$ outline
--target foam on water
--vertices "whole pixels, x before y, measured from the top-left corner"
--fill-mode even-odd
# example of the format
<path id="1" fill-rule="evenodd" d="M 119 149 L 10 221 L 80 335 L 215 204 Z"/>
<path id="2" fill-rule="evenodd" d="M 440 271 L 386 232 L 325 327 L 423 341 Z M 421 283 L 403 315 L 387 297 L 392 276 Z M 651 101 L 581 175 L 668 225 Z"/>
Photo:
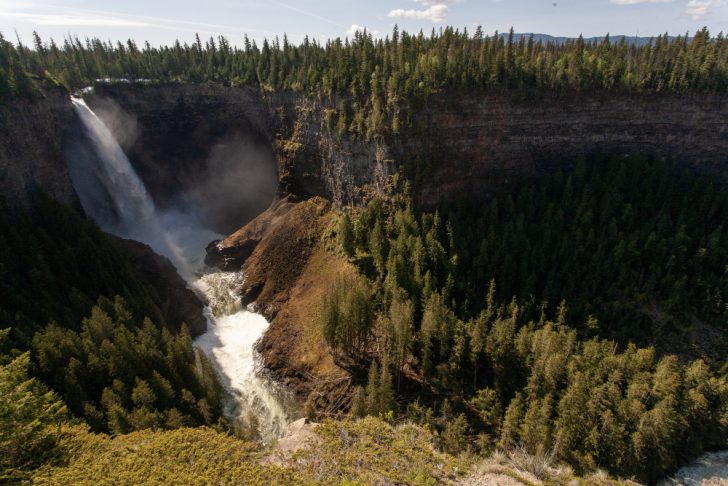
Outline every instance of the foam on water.
<path id="1" fill-rule="evenodd" d="M 671 486 L 728 485 L 728 450 L 714 452 L 708 452 L 692 463 L 681 468 L 672 476 L 659 482 L 659 486 Z"/>

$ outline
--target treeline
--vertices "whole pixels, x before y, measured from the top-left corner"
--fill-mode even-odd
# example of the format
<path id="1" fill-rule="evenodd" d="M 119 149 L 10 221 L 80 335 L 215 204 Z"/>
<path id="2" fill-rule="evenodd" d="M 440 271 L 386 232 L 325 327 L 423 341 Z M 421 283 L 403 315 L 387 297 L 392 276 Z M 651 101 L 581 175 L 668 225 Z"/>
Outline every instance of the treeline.
<path id="1" fill-rule="evenodd" d="M 386 203 L 378 199 L 342 218 L 337 233 L 343 251 L 356 262 L 365 278 L 337 282 L 324 302 L 324 334 L 339 362 L 373 360 L 367 383 L 355 392 L 354 413 L 382 414 L 395 408 L 388 394 L 399 392 L 403 382 L 422 382 L 438 399 L 427 398 L 427 405 L 448 400 L 438 411 L 406 411 L 440 429 L 445 444 L 465 446 L 463 434 L 480 434 L 482 448 L 523 446 L 532 454 L 551 454 L 584 472 L 599 467 L 618 475 L 652 481 L 706 448 L 719 445 L 727 438 L 728 383 L 700 359 L 684 365 L 672 356 L 659 358 L 653 349 L 627 344 L 635 340 L 645 343 L 671 331 L 682 337 L 693 322 L 709 323 L 722 336 L 726 331 L 728 276 L 725 266 L 728 238 L 723 225 L 728 215 L 727 192 L 699 176 L 679 173 L 669 162 L 633 158 L 581 163 L 570 173 L 555 173 L 510 194 L 502 194 L 483 207 L 444 208 L 442 212 L 416 214 L 404 196 Z M 655 311 L 663 321 L 658 333 L 649 328 Z"/>
<path id="2" fill-rule="evenodd" d="M 22 50 L 21 46 L 17 47 L 5 39 L 0 32 L 0 100 L 16 97 L 23 98 L 34 96 L 36 88 L 32 80 L 32 76 L 31 67 L 26 65 L 20 57 Z"/>
<path id="3" fill-rule="evenodd" d="M 70 89 L 78 89 L 104 78 L 169 82 L 210 82 L 233 86 L 259 86 L 266 90 L 278 91 L 291 90 L 331 97 L 343 96 L 352 101 L 339 125 L 350 125 L 358 114 L 365 113 L 379 132 L 396 132 L 408 115 L 407 105 L 442 89 L 472 91 L 494 89 L 569 91 L 597 90 L 630 92 L 699 91 L 724 91 L 728 86 L 728 44 L 722 33 L 713 38 L 705 28 L 692 37 L 663 35 L 642 46 L 632 45 L 621 39 L 615 43 L 607 37 L 601 42 L 588 42 L 581 38 L 561 43 L 545 43 L 529 38 L 495 34 L 488 36 L 479 28 L 473 33 L 448 27 L 429 34 L 400 32 L 396 27 L 388 37 L 374 39 L 370 33 L 360 32 L 351 39 L 328 40 L 324 43 L 306 37 L 300 45 L 291 44 L 286 37 L 266 40 L 260 45 L 244 36 L 240 47 L 222 36 L 202 41 L 199 37 L 191 44 L 176 42 L 170 46 L 139 45 L 134 41 L 112 43 L 95 39 L 66 38 L 60 45 L 53 40 L 45 42 L 35 33 L 31 46 L 0 40 L 0 96 L 24 90 L 26 74 L 55 77 Z"/>
<path id="4" fill-rule="evenodd" d="M 706 29 L 696 32 L 692 38 L 659 36 L 652 43 L 639 47 L 620 41 L 587 42 L 580 38 L 563 43 L 544 43 L 521 37 L 484 34 L 480 28 L 471 36 L 468 31 L 448 27 L 429 35 L 400 32 L 396 27 L 386 39 L 376 39 L 367 33 L 356 33 L 353 39 L 328 40 L 325 44 L 307 38 L 299 45 L 291 44 L 284 34 L 283 39 L 266 40 L 259 46 L 245 36 L 240 48 L 222 36 L 193 43 L 159 47 L 139 46 L 132 40 L 114 44 L 97 39 L 65 39 L 61 46 L 52 41 L 45 43 L 36 35 L 32 47 L 24 45 L 14 46 L 19 63 L 29 72 L 50 71 L 71 88 L 80 88 L 100 78 L 148 79 L 164 81 L 213 82 L 231 85 L 259 85 L 272 90 L 301 90 L 329 95 L 346 94 L 382 97 L 381 102 L 395 102 L 398 95 L 409 98 L 418 93 L 427 93 L 444 88 L 474 89 L 500 87 L 561 89 L 599 89 L 637 91 L 700 90 L 721 91 L 728 87 L 728 45 L 722 34 L 712 38 Z"/>
<path id="5" fill-rule="evenodd" d="M 202 354 L 193 349 L 191 336 L 183 324 L 167 322 L 162 309 L 167 307 L 156 287 L 142 277 L 130 263 L 124 250 L 100 231 L 92 222 L 85 220 L 74 211 L 38 193 L 28 210 L 0 206 L 0 328 L 9 327 L 0 351 L 12 359 L 30 351 L 28 371 L 57 393 L 73 415 L 86 421 L 97 431 L 120 433 L 147 428 L 170 428 L 203 424 L 217 425 L 221 416 L 222 391 L 214 370 Z"/>

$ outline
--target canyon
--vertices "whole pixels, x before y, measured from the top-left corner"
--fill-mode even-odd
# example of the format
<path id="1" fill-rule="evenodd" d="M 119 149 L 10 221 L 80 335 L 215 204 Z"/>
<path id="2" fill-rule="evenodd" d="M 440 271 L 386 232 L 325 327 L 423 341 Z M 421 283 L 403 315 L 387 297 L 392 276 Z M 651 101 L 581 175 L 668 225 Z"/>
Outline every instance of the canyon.
<path id="1" fill-rule="evenodd" d="M 399 134 L 367 140 L 338 135 L 325 125 L 325 113 L 337 107 L 337 101 L 293 92 L 273 93 L 251 88 L 174 84 L 99 83 L 84 97 L 119 142 L 158 208 L 193 207 L 215 232 L 231 235 L 209 246 L 207 262 L 231 271 L 243 270 L 247 277 L 239 290 L 245 304 L 253 302 L 272 325 L 257 346 L 272 376 L 292 389 L 301 401 L 315 392 L 319 408 L 334 412 L 350 389 L 348 375 L 333 362 L 316 328 L 318 304 L 329 281 L 321 276 L 353 272 L 353 266 L 327 248 L 321 236 L 331 225 L 330 207 L 357 204 L 367 194 L 388 194 L 393 177 L 400 169 L 409 176 L 414 197 L 423 208 L 462 198 L 484 200 L 521 178 L 568 167 L 581 158 L 600 153 L 645 154 L 668 157 L 690 168 L 725 179 L 728 175 L 728 106 L 724 97 L 716 94 L 673 94 L 565 93 L 549 96 L 498 91 L 484 94 L 433 95 L 410 108 L 410 121 Z M 77 135 L 82 132 L 65 89 L 45 89 L 42 99 L 8 101 L 0 134 L 0 193 L 10 205 L 27 205 L 36 187 L 61 202 L 82 210 L 72 183 L 68 157 L 94 157 Z M 197 301 L 187 313 L 195 334 L 201 333 L 201 303 Z M 144 268 L 154 267 L 145 257 L 136 258 Z M 171 288 L 180 289 L 181 278 Z"/>

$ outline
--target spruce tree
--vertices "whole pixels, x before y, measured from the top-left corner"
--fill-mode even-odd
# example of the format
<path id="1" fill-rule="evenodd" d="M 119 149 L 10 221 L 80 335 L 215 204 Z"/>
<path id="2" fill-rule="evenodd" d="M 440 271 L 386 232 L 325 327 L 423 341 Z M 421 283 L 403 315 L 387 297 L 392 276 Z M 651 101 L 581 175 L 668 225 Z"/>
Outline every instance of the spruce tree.
<path id="1" fill-rule="evenodd" d="M 340 221 L 338 235 L 340 244 L 345 254 L 349 257 L 354 256 L 354 236 L 352 223 L 348 213 L 344 213 Z"/>
<path id="2" fill-rule="evenodd" d="M 366 390 L 366 406 L 367 414 L 377 416 L 381 410 L 380 384 L 381 376 L 379 368 L 376 360 L 373 360 L 370 367 L 368 375 L 368 380 Z"/>
<path id="3" fill-rule="evenodd" d="M 355 386 L 354 390 L 350 412 L 350 415 L 355 418 L 361 418 L 367 415 L 367 396 L 366 392 L 363 387 L 359 386 Z"/>
<path id="4" fill-rule="evenodd" d="M 396 403 L 394 399 L 394 394 L 391 371 L 386 361 L 382 364 L 381 371 L 381 375 L 379 383 L 379 391 L 378 395 L 379 399 L 379 409 L 380 413 L 385 414 L 392 411 L 396 411 Z"/>

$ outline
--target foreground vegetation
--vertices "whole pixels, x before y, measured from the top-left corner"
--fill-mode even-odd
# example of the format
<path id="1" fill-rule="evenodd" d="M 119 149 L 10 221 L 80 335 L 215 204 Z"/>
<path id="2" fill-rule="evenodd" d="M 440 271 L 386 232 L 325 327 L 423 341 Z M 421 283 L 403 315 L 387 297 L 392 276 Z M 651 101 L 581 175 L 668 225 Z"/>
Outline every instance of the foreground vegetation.
<path id="1" fill-rule="evenodd" d="M 377 419 L 339 422 L 329 421 L 317 427 L 311 445 L 286 456 L 273 456 L 270 450 L 209 428 L 180 428 L 172 431 L 150 429 L 114 437 L 90 432 L 87 426 L 75 423 L 70 419 L 61 400 L 37 381 L 27 375 L 28 355 L 23 355 L 0 367 L 0 482 L 30 481 L 34 484 L 95 484 L 100 481 L 116 484 L 372 484 L 378 483 L 429 484 L 448 482 L 467 470 L 465 463 L 435 450 L 432 445 L 433 438 L 427 431 L 412 425 L 403 425 L 395 428 Z"/>
<path id="2" fill-rule="evenodd" d="M 375 200 L 363 209 L 342 217 L 338 233 L 342 251 L 356 261 L 363 275 L 334 283 L 324 302 L 324 336 L 342 364 L 355 367 L 371 362 L 368 379 L 355 394 L 352 414 L 405 413 L 442 431 L 446 448 L 454 452 L 466 448 L 466 437 L 478 434 L 481 450 L 523 448 L 531 454 L 550 454 L 584 473 L 600 467 L 615 475 L 651 482 L 708 448 L 725 446 L 728 435 L 728 379 L 718 370 L 724 364 L 728 282 L 725 266 L 728 238 L 723 225 L 728 215 L 728 193 L 699 177 L 678 172 L 667 162 L 640 159 L 616 160 L 579 165 L 573 173 L 556 173 L 513 193 L 496 197 L 485 208 L 447 208 L 441 213 L 415 213 L 405 198 L 391 203 Z M 689 345 L 684 338 L 696 323 L 720 337 L 701 350 Z M 423 400 L 422 406 L 397 407 L 396 395 Z M 659 354 L 653 347 L 639 347 L 632 342 L 661 345 Z"/>

